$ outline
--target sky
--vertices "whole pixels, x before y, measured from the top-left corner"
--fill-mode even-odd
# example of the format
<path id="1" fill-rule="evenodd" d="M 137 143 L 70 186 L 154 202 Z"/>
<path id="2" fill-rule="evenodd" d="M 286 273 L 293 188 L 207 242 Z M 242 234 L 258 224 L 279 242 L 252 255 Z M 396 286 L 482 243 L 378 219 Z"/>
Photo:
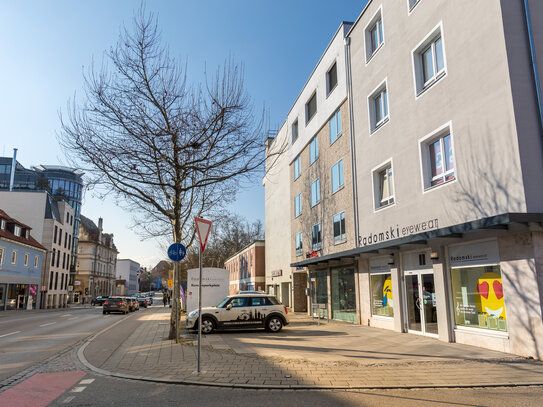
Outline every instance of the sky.
<path id="1" fill-rule="evenodd" d="M 52 0 L 46 1 L 0 0 L 0 49 L 2 60 L 0 64 L 0 154 L 12 157 L 14 147 L 18 149 L 17 159 L 25 167 L 41 164 L 66 166 L 66 158 L 57 141 L 60 126 L 59 113 L 65 112 L 69 98 L 82 96 L 83 72 L 94 64 L 100 66 L 104 51 L 115 45 L 123 25 L 130 28 L 134 12 L 140 7 L 140 1 L 117 0 L 69 1 Z M 157 0 L 144 3 L 147 10 L 156 13 L 163 42 L 169 46 L 170 54 L 187 64 L 189 83 L 202 81 L 204 69 L 213 70 L 231 55 L 245 67 L 245 86 L 255 105 L 256 110 L 265 109 L 269 130 L 279 129 L 308 78 L 342 21 L 355 21 L 367 0 L 282 0 L 266 1 L 244 0 L 176 0 Z M 154 241 L 143 241 L 128 227 L 132 224 L 130 215 L 119 208 L 109 199 L 101 200 L 89 193 L 85 194 L 81 213 L 97 222 L 99 217 L 103 218 L 105 233 L 112 233 L 121 258 L 131 258 L 147 268 L 168 257 L 163 248 Z M 260 219 L 264 224 L 264 187 L 259 183 L 242 191 L 228 210 L 244 217 L 250 222 Z"/>

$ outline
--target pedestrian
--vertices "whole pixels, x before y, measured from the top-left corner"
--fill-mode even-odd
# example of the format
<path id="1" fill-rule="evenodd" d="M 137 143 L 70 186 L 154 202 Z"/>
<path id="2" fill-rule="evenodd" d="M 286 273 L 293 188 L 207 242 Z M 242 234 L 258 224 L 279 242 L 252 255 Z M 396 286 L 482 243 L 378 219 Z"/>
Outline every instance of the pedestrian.
<path id="1" fill-rule="evenodd" d="M 163 300 L 164 308 L 168 302 L 168 297 L 167 293 L 164 293 L 163 296 Z"/>
<path id="2" fill-rule="evenodd" d="M 82 305 L 86 304 L 85 303 L 85 297 L 82 297 Z"/>

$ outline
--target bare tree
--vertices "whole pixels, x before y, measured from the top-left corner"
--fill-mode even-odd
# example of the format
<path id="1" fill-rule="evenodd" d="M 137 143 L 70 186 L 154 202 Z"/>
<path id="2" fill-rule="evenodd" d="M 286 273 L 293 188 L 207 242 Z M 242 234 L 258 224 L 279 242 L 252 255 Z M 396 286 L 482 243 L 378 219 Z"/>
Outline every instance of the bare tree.
<path id="1" fill-rule="evenodd" d="M 167 46 L 162 45 L 156 18 L 142 8 L 135 13 L 132 31 L 122 28 L 117 44 L 108 51 L 100 68 L 91 67 L 84 75 L 84 96 L 82 101 L 73 99 L 68 102 L 67 113 L 60 116 L 62 129 L 58 137 L 70 163 L 85 170 L 88 184 L 101 196 L 112 195 L 118 204 L 127 209 L 134 215 L 138 230 L 145 237 L 166 237 L 190 247 L 195 237 L 193 216 L 211 216 L 234 198 L 239 185 L 257 175 L 264 164 L 264 137 L 262 116 L 255 118 L 252 102 L 245 90 L 243 80 L 243 68 L 230 59 L 202 84 L 188 84 L 186 67 L 170 56 Z M 173 309 L 170 339 L 175 336 Z"/>

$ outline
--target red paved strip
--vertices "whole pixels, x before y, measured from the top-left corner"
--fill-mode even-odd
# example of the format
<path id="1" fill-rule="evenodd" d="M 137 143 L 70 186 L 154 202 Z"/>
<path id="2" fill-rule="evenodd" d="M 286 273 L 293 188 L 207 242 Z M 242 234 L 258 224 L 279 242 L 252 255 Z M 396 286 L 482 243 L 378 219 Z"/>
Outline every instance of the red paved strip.
<path id="1" fill-rule="evenodd" d="M 80 371 L 72 371 L 68 372 L 48 373 L 36 374 L 4 392 L 0 393 L 0 406 L 33 407 L 45 407 L 78 382 L 86 375 L 86 372 Z"/>

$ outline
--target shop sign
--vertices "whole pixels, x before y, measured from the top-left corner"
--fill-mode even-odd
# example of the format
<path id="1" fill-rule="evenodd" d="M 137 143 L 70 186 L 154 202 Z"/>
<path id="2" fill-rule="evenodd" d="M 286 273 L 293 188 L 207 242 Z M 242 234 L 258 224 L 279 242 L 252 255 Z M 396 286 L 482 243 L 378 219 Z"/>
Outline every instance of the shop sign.
<path id="1" fill-rule="evenodd" d="M 439 223 L 437 218 L 435 218 L 414 224 L 402 226 L 398 224 L 377 232 L 372 232 L 364 236 L 359 236 L 359 241 L 362 246 L 365 246 L 399 238 L 411 235 L 438 229 L 439 227 Z"/>
<path id="2" fill-rule="evenodd" d="M 477 243 L 466 245 L 462 245 L 449 247 L 449 254 L 450 266 L 451 268 L 464 267 L 472 267 L 490 265 L 499 264 L 499 257 L 498 244 L 496 240 Z"/>
<path id="3" fill-rule="evenodd" d="M 274 270 L 271 272 L 271 276 L 273 277 L 277 277 L 282 276 L 282 270 Z"/>
<path id="4" fill-rule="evenodd" d="M 77 286 L 81 285 L 81 282 L 77 280 L 75 282 L 74 280 L 74 285 Z"/>

